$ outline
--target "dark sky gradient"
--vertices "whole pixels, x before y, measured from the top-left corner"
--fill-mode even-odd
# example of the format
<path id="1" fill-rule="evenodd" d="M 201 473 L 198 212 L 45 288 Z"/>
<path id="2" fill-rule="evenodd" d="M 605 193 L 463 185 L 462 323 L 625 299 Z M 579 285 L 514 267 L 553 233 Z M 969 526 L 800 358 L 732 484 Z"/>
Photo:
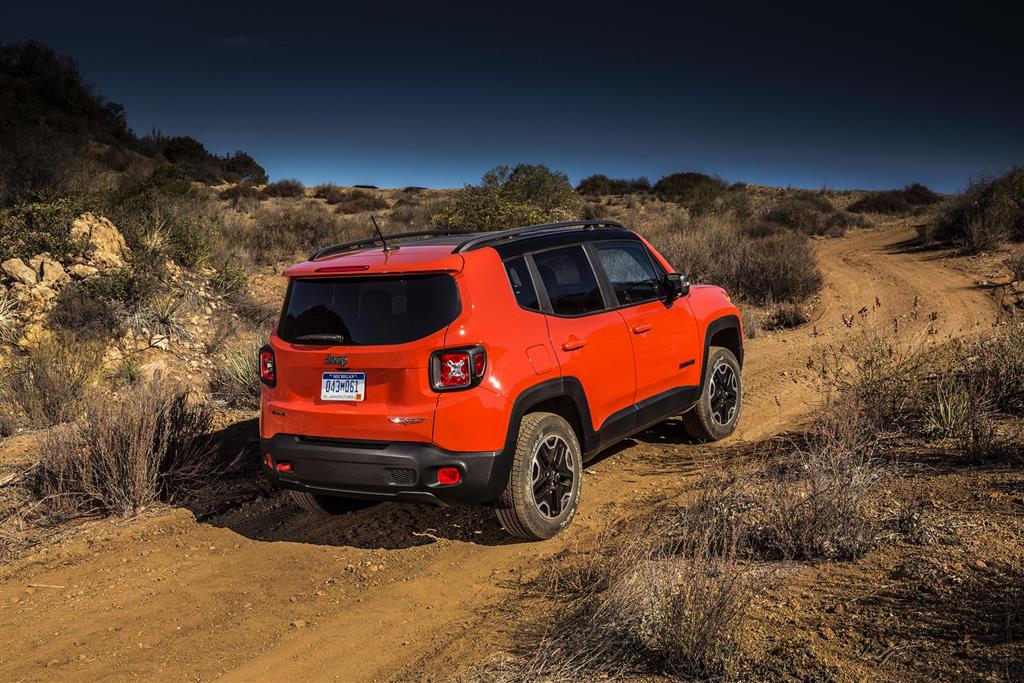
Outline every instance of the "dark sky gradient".
<path id="1" fill-rule="evenodd" d="M 167 135 L 194 135 L 217 154 L 246 149 L 276 178 L 299 177 L 302 181 L 458 187 L 499 163 L 536 162 L 566 171 L 574 181 L 592 173 L 656 178 L 671 171 L 697 170 L 735 181 L 806 187 L 885 188 L 920 181 L 942 191 L 958 191 L 970 177 L 1024 164 L 1024 14 L 1019 5 L 997 3 L 878 5 L 821 2 L 809 5 L 701 3 L 702 9 L 621 2 L 612 9 L 593 3 L 565 9 L 560 3 L 439 4 L 364 3 L 354 6 L 277 1 L 272 4 L 44 3 L 0 10 L 0 41 L 35 38 L 76 59 L 100 93 L 125 105 L 131 126 L 140 134 L 157 125 Z"/>

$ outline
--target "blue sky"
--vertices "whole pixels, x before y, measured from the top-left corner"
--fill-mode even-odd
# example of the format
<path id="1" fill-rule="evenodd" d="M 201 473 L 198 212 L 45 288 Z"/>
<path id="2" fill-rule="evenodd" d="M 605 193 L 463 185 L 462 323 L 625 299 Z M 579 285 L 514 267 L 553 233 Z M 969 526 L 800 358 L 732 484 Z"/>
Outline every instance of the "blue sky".
<path id="1" fill-rule="evenodd" d="M 568 173 L 574 181 L 596 172 L 631 178 L 693 169 L 735 181 L 789 186 L 879 189 L 921 181 L 940 191 L 956 191 L 974 176 L 1024 164 L 1024 66 L 1017 31 L 1024 13 L 1014 4 L 764 5 L 695 10 L 682 3 L 620 7 L 523 2 L 500 7 L 477 4 L 357 6 L 305 3 L 293 7 L 247 3 L 245 8 L 100 2 L 6 9 L 0 40 L 38 39 L 75 58 L 101 94 L 125 105 L 131 126 L 141 134 L 156 126 L 169 135 L 193 135 L 214 152 L 248 151 L 276 178 L 399 186 L 459 187 L 498 163 L 543 163 Z"/>

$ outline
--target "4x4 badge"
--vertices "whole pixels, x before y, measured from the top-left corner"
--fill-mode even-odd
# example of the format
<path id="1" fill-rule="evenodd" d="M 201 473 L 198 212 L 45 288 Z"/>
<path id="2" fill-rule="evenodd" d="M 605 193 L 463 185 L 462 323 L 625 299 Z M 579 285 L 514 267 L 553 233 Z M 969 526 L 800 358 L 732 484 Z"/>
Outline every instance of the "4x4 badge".
<path id="1" fill-rule="evenodd" d="M 347 357 L 343 356 L 328 355 L 325 360 L 325 364 L 329 365 L 346 366 L 348 362 Z"/>

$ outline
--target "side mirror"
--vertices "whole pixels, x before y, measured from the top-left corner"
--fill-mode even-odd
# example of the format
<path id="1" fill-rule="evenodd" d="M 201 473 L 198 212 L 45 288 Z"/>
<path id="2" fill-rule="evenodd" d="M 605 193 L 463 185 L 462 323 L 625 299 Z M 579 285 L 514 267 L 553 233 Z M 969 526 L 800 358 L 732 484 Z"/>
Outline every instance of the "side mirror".
<path id="1" fill-rule="evenodd" d="M 689 292 L 691 282 L 688 274 L 684 273 L 669 273 L 664 276 L 664 282 L 669 299 L 673 299 L 686 296 Z"/>

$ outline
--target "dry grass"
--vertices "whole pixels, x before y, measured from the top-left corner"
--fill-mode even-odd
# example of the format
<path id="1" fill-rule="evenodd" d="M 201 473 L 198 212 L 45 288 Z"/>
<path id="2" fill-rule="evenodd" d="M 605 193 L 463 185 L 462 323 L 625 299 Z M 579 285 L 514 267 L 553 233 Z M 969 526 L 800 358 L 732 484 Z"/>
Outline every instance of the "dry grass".
<path id="1" fill-rule="evenodd" d="M 80 342 L 68 337 L 54 336 L 35 346 L 29 353 L 14 360 L 0 385 L 0 399 L 20 412 L 29 424 L 36 427 L 47 427 L 76 418 L 83 409 L 87 391 L 99 371 L 103 352 L 102 346 L 91 342 Z"/>
<path id="2" fill-rule="evenodd" d="M 580 558 L 565 558 L 533 585 L 555 608 L 554 628 L 534 634 L 534 640 L 525 651 L 493 662 L 478 673 L 477 679 L 496 681 L 573 681 L 651 675 L 670 675 L 692 680 L 735 676 L 742 664 L 741 642 L 755 581 L 731 552 L 719 553 L 704 530 L 695 528 L 677 534 L 679 541 L 667 547 L 651 537 L 652 526 L 637 526 L 619 534 L 608 534 Z"/>
<path id="3" fill-rule="evenodd" d="M 792 329 L 808 322 L 808 319 L 801 304 L 792 303 L 776 304 L 761 323 L 761 327 L 766 330 Z"/>
<path id="4" fill-rule="evenodd" d="M 225 222 L 221 251 L 243 257 L 262 264 L 268 264 L 303 256 L 320 247 L 368 235 L 372 232 L 372 226 L 362 220 L 342 218 L 317 201 L 309 200 L 273 206 L 263 205 L 251 216 L 235 215 Z"/>
<path id="5" fill-rule="evenodd" d="M 20 335 L 20 325 L 18 315 L 18 304 L 16 300 L 5 293 L 0 296 L 0 343 L 14 343 Z"/>
<path id="6" fill-rule="evenodd" d="M 122 515 L 132 514 L 158 500 L 171 502 L 186 499 L 207 484 L 213 474 L 209 433 L 212 415 L 206 404 L 192 402 L 188 393 L 157 377 L 148 383 L 129 388 L 122 395 L 96 400 L 87 407 L 85 417 L 77 423 L 63 426 L 47 435 L 32 484 L 34 492 L 51 513 L 62 517 L 91 512 Z"/>
<path id="7" fill-rule="evenodd" d="M 302 198 L 305 194 L 305 188 L 302 182 L 296 179 L 281 179 L 283 180 L 268 184 L 263 188 L 262 193 L 263 197 L 280 198 Z"/>

